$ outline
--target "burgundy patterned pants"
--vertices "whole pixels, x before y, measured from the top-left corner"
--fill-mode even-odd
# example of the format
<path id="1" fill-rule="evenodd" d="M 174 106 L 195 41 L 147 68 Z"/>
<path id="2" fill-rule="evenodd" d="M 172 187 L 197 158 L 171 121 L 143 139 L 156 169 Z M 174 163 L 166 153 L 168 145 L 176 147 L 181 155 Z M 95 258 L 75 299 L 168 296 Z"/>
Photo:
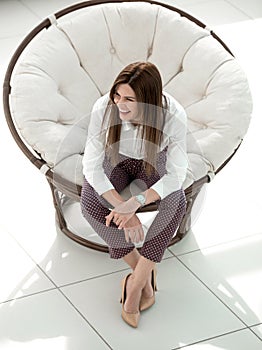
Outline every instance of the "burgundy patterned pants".
<path id="1" fill-rule="evenodd" d="M 186 201 L 184 191 L 181 189 L 170 194 L 161 200 L 157 201 L 157 206 L 158 212 L 154 220 L 149 228 L 143 245 L 140 251 L 141 255 L 150 260 L 156 262 L 160 262 L 169 243 L 176 231 L 183 217 L 186 207 Z M 116 259 L 121 258 L 132 251 L 135 247 L 133 243 L 128 243 L 125 239 L 124 230 L 119 230 L 116 225 L 112 222 L 108 228 L 105 224 L 105 218 L 110 212 L 108 202 L 100 196 L 88 182 L 84 180 L 80 201 L 82 213 L 85 218 L 97 233 L 107 244 L 109 248 L 110 257 Z M 103 165 L 105 173 L 115 188 L 119 193 L 133 181 L 135 180 L 139 182 L 139 186 L 143 192 L 149 188 L 165 174 L 166 154 L 166 149 L 158 154 L 156 171 L 148 177 L 143 167 L 142 160 L 139 160 L 120 155 L 120 161 L 114 168 L 106 157 L 104 160 Z"/>

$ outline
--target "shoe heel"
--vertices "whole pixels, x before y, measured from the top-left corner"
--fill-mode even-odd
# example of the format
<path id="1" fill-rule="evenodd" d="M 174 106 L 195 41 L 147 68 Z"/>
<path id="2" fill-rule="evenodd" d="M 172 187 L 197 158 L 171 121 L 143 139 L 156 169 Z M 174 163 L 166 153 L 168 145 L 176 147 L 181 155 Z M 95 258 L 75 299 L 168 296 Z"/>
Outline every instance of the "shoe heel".
<path id="1" fill-rule="evenodd" d="M 154 291 L 157 291 L 156 274 L 157 275 L 156 269 L 153 269 L 152 271 L 151 280 L 151 284 Z"/>
<path id="2" fill-rule="evenodd" d="M 141 298 L 140 307 L 140 311 L 144 311 L 148 309 L 153 305 L 154 305 L 155 301 L 155 292 L 157 291 L 156 280 L 156 269 L 153 269 L 151 273 L 151 284 L 153 291 L 153 296 L 148 298 L 142 296 Z"/>

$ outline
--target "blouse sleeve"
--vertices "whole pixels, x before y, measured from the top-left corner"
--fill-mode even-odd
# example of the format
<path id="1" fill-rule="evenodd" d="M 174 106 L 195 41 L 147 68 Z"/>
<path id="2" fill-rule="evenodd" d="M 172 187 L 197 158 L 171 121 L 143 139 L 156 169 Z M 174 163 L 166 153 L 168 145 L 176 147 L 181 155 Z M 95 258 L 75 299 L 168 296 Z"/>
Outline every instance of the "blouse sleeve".
<path id="1" fill-rule="evenodd" d="M 188 159 L 186 149 L 187 120 L 186 114 L 183 108 L 178 104 L 179 108 L 175 112 L 175 118 L 171 118 L 171 123 L 167 126 L 166 130 L 168 130 L 169 135 L 168 139 L 169 139 L 168 143 L 166 165 L 166 174 L 157 182 L 150 188 L 154 189 L 162 199 L 173 192 L 178 190 L 182 188 L 184 182 L 186 177 L 188 165 Z"/>
<path id="2" fill-rule="evenodd" d="M 94 105 L 91 114 L 90 123 L 89 123 L 87 139 L 83 159 L 83 173 L 87 181 L 96 191 L 100 195 L 109 190 L 115 188 L 109 180 L 104 172 L 103 166 L 103 162 L 105 153 L 105 144 L 106 130 L 102 130 L 102 123 L 108 99 L 102 98 L 98 99 Z"/>

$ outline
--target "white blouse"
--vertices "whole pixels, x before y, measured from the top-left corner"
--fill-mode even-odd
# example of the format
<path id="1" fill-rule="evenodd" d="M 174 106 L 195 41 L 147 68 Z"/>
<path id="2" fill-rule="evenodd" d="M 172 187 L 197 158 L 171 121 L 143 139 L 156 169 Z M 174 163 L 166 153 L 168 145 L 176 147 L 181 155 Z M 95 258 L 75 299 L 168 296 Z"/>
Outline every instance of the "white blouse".
<path id="1" fill-rule="evenodd" d="M 187 121 L 186 114 L 182 106 L 170 95 L 165 92 L 164 94 L 166 98 L 168 113 L 166 113 L 165 122 L 163 129 L 163 137 L 159 152 L 167 146 L 166 174 L 151 187 L 163 198 L 175 191 L 181 189 L 186 176 L 188 161 L 186 150 L 186 143 Z M 93 188 L 101 195 L 109 190 L 115 188 L 105 174 L 102 166 L 105 154 L 105 133 L 101 132 L 104 115 L 109 99 L 108 93 L 97 100 L 93 107 L 91 115 L 84 155 L 83 160 L 83 173 L 86 179 Z M 130 122 L 123 121 L 122 124 L 119 148 L 119 153 L 131 158 L 140 159 L 144 159 L 144 147 L 142 147 L 144 142 L 139 135 L 139 128 L 135 126 Z"/>

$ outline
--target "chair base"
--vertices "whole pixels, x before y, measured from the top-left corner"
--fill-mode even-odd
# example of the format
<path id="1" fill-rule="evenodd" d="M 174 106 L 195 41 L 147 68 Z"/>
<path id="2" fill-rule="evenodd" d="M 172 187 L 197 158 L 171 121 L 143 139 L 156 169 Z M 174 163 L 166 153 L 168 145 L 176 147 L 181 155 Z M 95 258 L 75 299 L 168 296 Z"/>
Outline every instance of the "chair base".
<path id="1" fill-rule="evenodd" d="M 63 204 L 67 199 L 71 200 L 79 205 L 77 202 L 75 197 L 73 198 L 66 197 L 58 188 L 54 186 L 52 182 L 48 181 L 49 182 L 53 198 L 53 201 L 56 212 L 56 219 L 59 229 L 68 237 L 74 241 L 88 248 L 107 253 L 109 252 L 108 246 L 104 243 L 100 243 L 93 240 L 85 237 L 79 232 L 75 233 L 70 224 L 66 219 L 66 216 L 64 211 Z M 204 178 L 193 183 L 189 188 L 185 190 L 185 193 L 187 201 L 187 208 L 183 218 L 178 229 L 176 233 L 169 243 L 168 247 L 172 246 L 182 240 L 191 229 L 192 221 L 192 209 L 195 202 L 197 198 L 205 183 L 209 182 L 208 176 Z M 156 206 L 152 205 L 147 208 L 143 208 L 140 212 L 151 212 L 156 210 Z M 86 221 L 81 215 L 80 220 Z"/>

